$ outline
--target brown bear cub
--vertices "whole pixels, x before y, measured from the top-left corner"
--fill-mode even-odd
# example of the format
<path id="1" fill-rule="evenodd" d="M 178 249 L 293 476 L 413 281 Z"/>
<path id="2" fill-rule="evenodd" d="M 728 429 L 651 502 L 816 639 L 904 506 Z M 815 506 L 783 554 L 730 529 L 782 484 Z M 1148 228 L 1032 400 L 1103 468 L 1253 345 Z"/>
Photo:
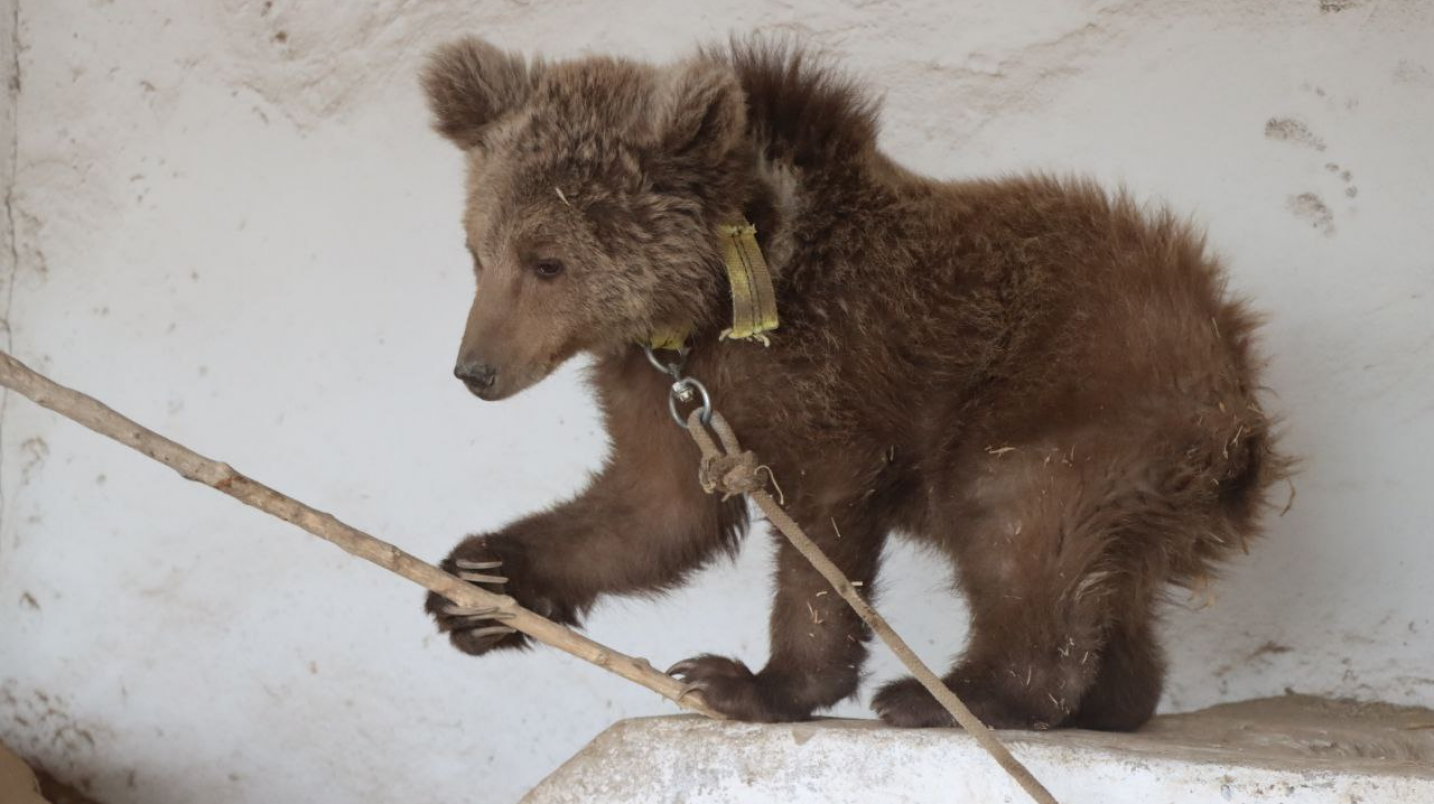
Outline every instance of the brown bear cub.
<path id="1" fill-rule="evenodd" d="M 1246 548 L 1269 485 L 1284 469 L 1257 397 L 1256 318 L 1226 291 L 1222 270 L 1185 223 L 1082 181 L 1038 176 L 941 182 L 910 173 L 877 148 L 875 105 L 850 81 L 785 46 L 743 42 L 664 67 L 604 56 L 560 62 L 531 61 L 472 38 L 439 49 L 423 77 L 438 130 L 465 151 L 468 177 L 464 226 L 478 284 L 455 373 L 478 398 L 495 401 L 523 391 L 579 352 L 593 356 L 591 376 L 612 445 L 611 457 L 577 498 L 456 546 L 444 566 L 557 621 L 576 625 L 603 595 L 652 595 L 674 587 L 716 556 L 735 551 L 749 524 L 744 502 L 705 495 L 697 481 L 698 450 L 666 410 L 671 379 L 650 367 L 641 345 L 659 331 L 690 330 L 687 374 L 701 380 L 746 446 L 773 469 L 790 512 L 850 578 L 872 591 L 887 535 L 901 532 L 949 555 L 972 614 L 968 647 L 944 680 L 992 727 L 1136 729 L 1153 714 L 1163 683 L 1156 610 L 1168 586 L 1202 583 L 1218 560 Z M 704 654 L 672 669 L 722 712 L 745 721 L 799 721 L 856 693 L 870 632 L 784 540 L 778 549 L 769 663 L 755 673 L 739 660 Z M 720 338 L 733 319 L 720 227 L 752 222 L 772 273 L 781 325 L 766 344 Z M 471 654 L 524 646 L 522 634 L 433 597 L 426 606 L 457 648 Z M 952 726 L 952 719 L 912 678 L 886 684 L 872 702 L 883 721 L 902 726 Z"/>

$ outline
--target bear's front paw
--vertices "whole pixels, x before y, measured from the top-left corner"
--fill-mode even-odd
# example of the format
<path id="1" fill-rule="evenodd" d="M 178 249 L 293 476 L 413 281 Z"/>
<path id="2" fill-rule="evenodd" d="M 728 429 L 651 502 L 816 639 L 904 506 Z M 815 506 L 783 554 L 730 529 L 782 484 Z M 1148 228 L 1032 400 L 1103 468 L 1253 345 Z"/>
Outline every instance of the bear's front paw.
<path id="1" fill-rule="evenodd" d="M 687 689 L 698 692 L 707 704 L 729 718 L 752 722 L 787 722 L 805 720 L 810 717 L 811 708 L 799 706 L 783 686 L 752 672 L 744 663 L 738 660 L 708 654 L 681 661 L 666 672 L 685 683 Z"/>
<path id="2" fill-rule="evenodd" d="M 481 655 L 497 649 L 526 647 L 528 643 L 526 636 L 503 623 L 501 614 L 494 608 L 471 609 L 460 606 L 435 593 L 429 593 L 424 607 L 437 623 L 440 633 L 447 633 L 453 646 L 464 653 Z M 440 565 L 442 569 L 494 594 L 505 595 L 508 578 L 504 573 L 505 560 L 498 546 L 501 542 L 483 537 L 471 537 L 460 544 Z"/>

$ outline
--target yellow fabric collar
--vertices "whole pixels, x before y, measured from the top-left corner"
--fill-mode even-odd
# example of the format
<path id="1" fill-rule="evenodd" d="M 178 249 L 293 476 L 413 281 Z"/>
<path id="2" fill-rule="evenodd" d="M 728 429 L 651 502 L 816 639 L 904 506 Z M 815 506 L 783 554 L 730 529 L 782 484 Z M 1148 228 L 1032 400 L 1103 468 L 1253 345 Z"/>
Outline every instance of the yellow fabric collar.
<path id="1" fill-rule="evenodd" d="M 740 224 L 722 225 L 719 230 L 723 241 L 723 258 L 727 270 L 732 299 L 732 325 L 721 333 L 721 339 L 745 339 L 758 341 L 764 345 L 771 344 L 766 333 L 778 328 L 779 320 L 771 274 L 755 237 L 756 227 L 748 221 Z M 692 331 L 690 325 L 655 331 L 648 341 L 653 349 L 681 349 Z"/>

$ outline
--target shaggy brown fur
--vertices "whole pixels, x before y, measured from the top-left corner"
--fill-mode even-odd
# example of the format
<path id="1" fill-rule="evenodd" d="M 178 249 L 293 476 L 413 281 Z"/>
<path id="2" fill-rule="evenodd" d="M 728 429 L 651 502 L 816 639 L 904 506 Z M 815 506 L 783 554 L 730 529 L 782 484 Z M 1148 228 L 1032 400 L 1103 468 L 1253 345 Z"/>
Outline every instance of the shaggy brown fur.
<path id="1" fill-rule="evenodd" d="M 614 451 L 586 491 L 567 503 L 459 544 L 448 560 L 501 561 L 507 591 L 527 607 L 573 624 L 604 595 L 650 594 L 673 587 L 715 555 L 734 550 L 747 524 L 745 506 L 704 495 L 694 480 L 697 451 L 666 414 L 667 382 L 633 344 L 663 325 L 695 323 L 690 374 L 704 381 L 738 433 L 780 478 L 789 510 L 848 576 L 872 590 L 887 534 L 906 533 L 950 555 L 972 613 L 969 645 L 946 679 L 984 721 L 996 727 L 1134 729 L 1148 719 L 1160 696 L 1164 666 L 1155 633 L 1155 609 L 1166 585 L 1200 582 L 1253 535 L 1266 488 L 1283 466 L 1256 398 L 1255 318 L 1226 292 L 1220 269 L 1185 223 L 1084 182 L 1036 176 L 987 181 L 939 182 L 908 173 L 876 148 L 874 107 L 850 82 L 783 47 L 739 44 L 663 68 L 606 57 L 559 63 L 529 62 L 471 38 L 439 50 L 424 77 L 439 129 L 467 152 L 470 191 L 465 225 L 479 283 L 456 370 L 477 396 L 493 400 L 519 392 L 575 353 L 588 352 Z M 770 662 L 756 674 L 737 660 L 703 655 L 678 667 L 715 707 L 738 719 L 799 720 L 856 692 L 869 633 L 802 558 L 783 542 L 777 561 Z M 716 227 L 745 218 L 755 223 L 774 274 L 782 322 L 770 347 L 716 338 L 731 313 Z M 884 686 L 873 703 L 883 720 L 905 726 L 950 725 L 949 715 L 910 679 Z M 474 654 L 525 644 L 521 635 L 477 632 L 492 622 L 445 612 L 440 598 L 427 604 L 458 649 Z"/>

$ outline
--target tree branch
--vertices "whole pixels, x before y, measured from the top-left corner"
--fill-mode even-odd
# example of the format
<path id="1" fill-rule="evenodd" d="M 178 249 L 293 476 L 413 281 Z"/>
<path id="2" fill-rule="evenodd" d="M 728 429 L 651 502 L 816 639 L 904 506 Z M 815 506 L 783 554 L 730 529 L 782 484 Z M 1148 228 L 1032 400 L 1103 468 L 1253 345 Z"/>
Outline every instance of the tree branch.
<path id="1" fill-rule="evenodd" d="M 723 717 L 707 706 L 695 692 L 685 692 L 683 683 L 654 669 L 645 659 L 632 657 L 596 642 L 520 606 L 509 596 L 495 595 L 462 580 L 397 548 L 243 475 L 226 464 L 205 457 L 138 424 L 92 398 L 53 382 L 0 350 L 0 383 L 34 402 L 160 462 L 186 478 L 210 486 L 250 506 L 290 522 L 356 556 L 403 577 L 465 608 L 496 608 L 505 617 L 502 622 L 544 644 L 563 651 L 648 688 L 683 707 L 715 719 Z"/>

